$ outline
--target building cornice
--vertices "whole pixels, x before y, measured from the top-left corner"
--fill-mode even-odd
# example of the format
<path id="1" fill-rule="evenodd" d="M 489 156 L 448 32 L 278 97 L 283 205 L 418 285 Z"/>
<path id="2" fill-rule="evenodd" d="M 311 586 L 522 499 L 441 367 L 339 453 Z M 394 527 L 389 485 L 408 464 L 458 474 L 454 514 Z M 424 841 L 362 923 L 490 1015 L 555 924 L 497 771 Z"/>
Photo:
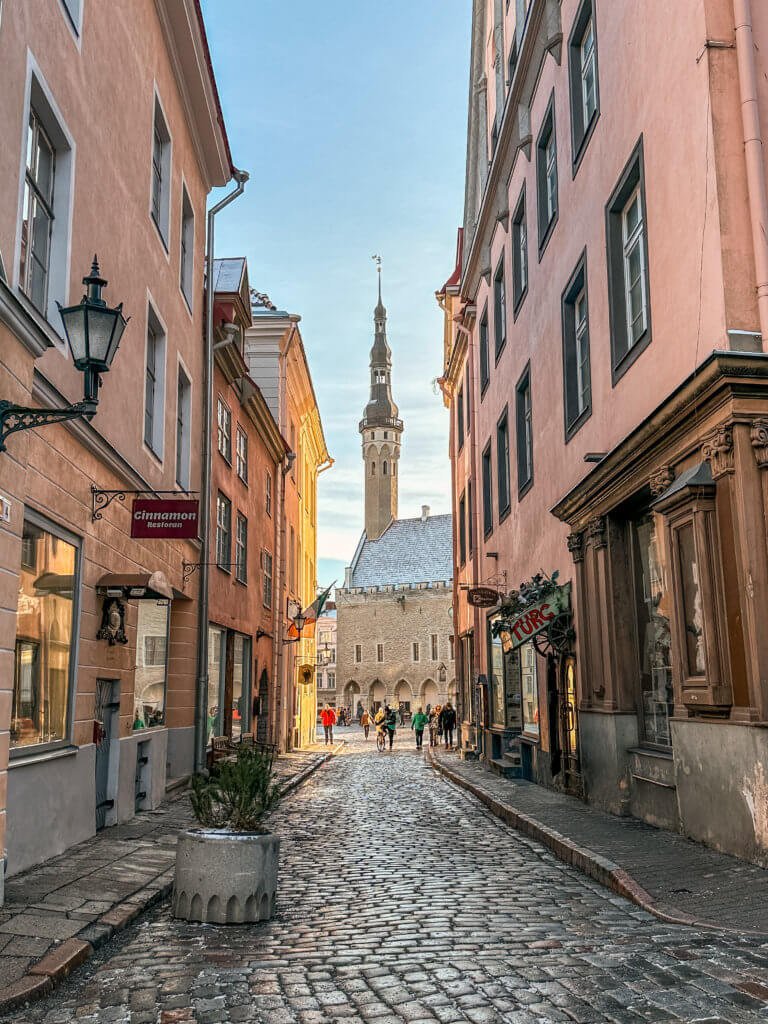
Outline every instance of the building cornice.
<path id="1" fill-rule="evenodd" d="M 574 487 L 551 510 L 552 514 L 575 530 L 581 530 L 594 516 L 603 515 L 637 490 L 639 480 L 650 480 L 653 473 L 670 461 L 670 450 L 713 414 L 734 397 L 765 400 L 768 393 L 768 353 L 757 353 L 715 351 L 618 444 Z M 700 447 L 705 437 L 697 439 Z"/>
<path id="2" fill-rule="evenodd" d="M 560 0 L 534 0 L 529 10 L 515 75 L 507 93 L 495 152 L 490 164 L 474 225 L 464 223 L 465 256 L 461 288 L 462 295 L 470 299 L 476 296 L 483 270 L 490 265 L 490 242 L 498 222 L 504 220 L 508 213 L 508 185 L 519 151 L 523 149 L 530 160 L 533 139 L 530 110 L 546 56 L 551 52 L 558 65 L 562 57 L 562 29 Z M 468 178 L 475 172 L 470 167 Z"/>
<path id="3" fill-rule="evenodd" d="M 200 8 L 198 0 L 154 0 L 172 67 L 184 110 L 188 128 L 203 176 L 208 188 L 226 185 L 232 176 L 233 166 Z"/>
<path id="4" fill-rule="evenodd" d="M 0 278 L 0 321 L 14 336 L 25 349 L 35 358 L 42 356 L 49 348 L 55 347 L 55 343 L 43 326 L 26 309 L 5 281 Z"/>

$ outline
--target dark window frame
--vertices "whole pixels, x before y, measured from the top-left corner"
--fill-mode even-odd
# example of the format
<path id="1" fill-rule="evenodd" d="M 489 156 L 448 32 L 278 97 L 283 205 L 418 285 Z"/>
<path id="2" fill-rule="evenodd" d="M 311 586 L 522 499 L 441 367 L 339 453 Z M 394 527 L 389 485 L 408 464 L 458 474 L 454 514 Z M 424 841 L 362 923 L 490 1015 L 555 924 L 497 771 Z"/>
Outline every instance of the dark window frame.
<path id="1" fill-rule="evenodd" d="M 652 309 L 650 291 L 648 212 L 646 200 L 644 154 L 644 141 L 641 135 L 606 205 L 606 238 L 612 387 L 618 382 L 652 341 Z M 623 212 L 627 202 L 638 185 L 643 209 L 644 261 L 646 296 L 647 324 L 644 332 L 631 347 L 627 347 L 628 334 L 626 321 L 627 315 L 624 275 Z M 623 345 L 620 351 L 619 342 Z"/>
<path id="2" fill-rule="evenodd" d="M 479 322 L 478 340 L 480 367 L 481 389 L 481 401 L 484 396 L 488 388 L 490 381 L 490 360 L 488 322 L 488 306 L 487 302 Z"/>
<path id="3" fill-rule="evenodd" d="M 568 43 L 568 58 L 569 92 L 571 116 L 572 176 L 576 176 L 600 117 L 599 60 L 596 9 L 596 0 L 583 0 L 574 20 Z M 595 86 L 595 109 L 588 124 L 584 125 L 582 85 L 581 50 L 586 28 L 590 20 L 592 21 Z"/>
<path id="4" fill-rule="evenodd" d="M 512 218 L 512 255 L 513 277 L 513 321 L 516 321 L 519 312 L 528 292 L 529 277 L 528 242 L 526 185 L 524 181 Z M 520 260 L 521 245 L 520 240 L 521 230 L 524 230 L 524 268 Z"/>
<path id="5" fill-rule="evenodd" d="M 592 415 L 591 363 L 587 250 L 585 247 L 569 280 L 561 296 L 562 338 L 564 433 L 566 445 Z M 578 353 L 575 312 L 575 301 L 583 290 L 587 316 L 586 334 L 587 338 L 587 392 L 588 396 L 584 409 L 580 412 L 574 410 L 574 398 L 578 390 Z"/>
<path id="6" fill-rule="evenodd" d="M 497 495 L 499 524 L 511 513 L 511 481 L 509 427 L 509 413 L 508 408 L 506 404 L 497 421 L 496 428 L 496 441 L 497 457 L 496 461 L 497 475 Z M 502 479 L 505 483 L 506 493 L 502 494 Z M 504 449 L 500 444 L 504 438 Z M 502 498 L 506 499 L 503 505 Z"/>
<path id="7" fill-rule="evenodd" d="M 538 258 L 540 262 L 559 219 L 559 181 L 557 151 L 557 137 L 555 109 L 555 93 L 553 89 L 543 118 L 536 145 L 537 216 L 538 230 Z M 547 187 L 548 181 L 546 151 L 551 137 L 554 142 L 554 170 L 555 178 L 554 209 L 552 215 L 547 220 Z"/>
<path id="8" fill-rule="evenodd" d="M 507 342 L 507 312 L 506 265 L 504 252 L 502 251 L 494 274 L 493 285 L 494 333 L 494 366 L 497 366 Z M 503 328 L 503 334 L 500 334 L 500 328 Z"/>
<path id="9" fill-rule="evenodd" d="M 492 442 L 490 438 L 483 450 L 481 461 L 482 482 L 483 526 L 484 536 L 486 540 L 493 532 L 494 527 L 493 512 L 493 473 Z"/>
<path id="10" fill-rule="evenodd" d="M 515 387 L 516 450 L 517 458 L 518 490 L 518 501 L 533 487 L 534 477 L 532 407 L 531 366 L 529 361 L 526 365 Z M 524 428 L 525 411 L 524 396 L 527 389 L 529 396 L 531 423 L 529 437 Z M 522 462 L 523 456 L 527 451 L 529 455 L 530 473 L 525 479 L 522 474 Z M 524 447 L 521 447 L 521 439 Z"/>
<path id="11" fill-rule="evenodd" d="M 460 496 L 458 506 L 459 511 L 458 520 L 458 537 L 459 567 L 466 565 L 467 552 L 466 535 L 466 492 L 464 491 Z"/>
<path id="12" fill-rule="evenodd" d="M 457 440 L 457 451 L 460 452 L 464 446 L 465 434 L 464 411 L 464 394 L 463 385 L 457 391 L 456 402 L 456 418 Z"/>
<path id="13" fill-rule="evenodd" d="M 474 552 L 474 537 L 472 511 L 473 484 L 471 478 L 467 482 L 466 491 L 467 501 L 466 505 L 467 509 L 467 544 L 468 556 L 471 557 Z"/>

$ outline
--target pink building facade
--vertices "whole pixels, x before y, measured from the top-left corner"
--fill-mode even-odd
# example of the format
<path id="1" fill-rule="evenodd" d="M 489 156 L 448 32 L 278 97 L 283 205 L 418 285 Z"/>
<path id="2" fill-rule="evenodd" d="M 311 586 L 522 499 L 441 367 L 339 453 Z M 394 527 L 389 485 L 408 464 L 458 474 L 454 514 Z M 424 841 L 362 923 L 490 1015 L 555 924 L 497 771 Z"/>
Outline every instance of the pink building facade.
<path id="1" fill-rule="evenodd" d="M 131 536 L 132 492 L 184 499 L 200 490 L 203 374 L 205 214 L 207 193 L 231 179 L 231 159 L 197 0 L 118 0 L 107 15 L 93 0 L 33 0 L 3 6 L 0 24 L 0 129 L 0 399 L 49 411 L 83 398 L 83 376 L 71 365 L 56 304 L 75 305 L 95 252 L 109 284 L 103 297 L 130 318 L 110 372 L 104 374 L 96 416 L 12 433 L 0 458 L 0 838 L 10 875 L 164 799 L 168 782 L 193 770 L 198 578 L 186 576 L 184 566 L 200 562 L 198 539 L 136 539 Z"/>
<path id="2" fill-rule="evenodd" d="M 443 391 L 450 406 L 457 586 L 454 611 L 460 660 L 464 754 L 484 757 L 500 771 L 570 791 L 611 812 L 636 816 L 757 862 L 768 863 L 768 731 L 768 645 L 762 625 L 768 614 L 768 268 L 766 162 L 761 139 L 768 137 L 768 10 L 747 0 L 701 0 L 680 6 L 594 0 L 474 0 L 463 243 L 455 272 L 437 296 L 447 315 Z M 556 630 L 492 633 L 500 610 L 470 607 L 466 589 L 484 584 L 506 593 L 543 571 L 563 586 Z"/>

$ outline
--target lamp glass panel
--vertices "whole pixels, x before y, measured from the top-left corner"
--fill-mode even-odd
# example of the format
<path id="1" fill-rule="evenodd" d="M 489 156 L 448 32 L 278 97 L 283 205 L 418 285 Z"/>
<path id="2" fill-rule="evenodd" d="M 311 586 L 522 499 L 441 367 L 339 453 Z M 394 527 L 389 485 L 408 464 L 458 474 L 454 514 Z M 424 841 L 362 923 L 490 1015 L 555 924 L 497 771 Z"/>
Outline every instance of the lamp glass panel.
<path id="1" fill-rule="evenodd" d="M 85 318 L 85 309 L 80 305 L 61 312 L 65 330 L 75 364 L 87 358 Z"/>
<path id="2" fill-rule="evenodd" d="M 92 361 L 108 365 L 109 360 L 112 354 L 110 345 L 117 315 L 116 311 L 107 308 L 97 307 L 90 307 L 87 312 L 88 328 L 88 339 L 89 357 Z"/>

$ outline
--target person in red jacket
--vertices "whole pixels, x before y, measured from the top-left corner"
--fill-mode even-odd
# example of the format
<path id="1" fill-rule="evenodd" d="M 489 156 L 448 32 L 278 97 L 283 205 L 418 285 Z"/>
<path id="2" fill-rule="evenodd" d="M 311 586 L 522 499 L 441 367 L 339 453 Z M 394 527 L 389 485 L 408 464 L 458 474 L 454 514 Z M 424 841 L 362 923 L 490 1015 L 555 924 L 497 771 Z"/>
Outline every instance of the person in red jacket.
<path id="1" fill-rule="evenodd" d="M 321 712 L 321 720 L 324 728 L 325 738 L 325 744 L 333 743 L 333 727 L 337 720 L 334 710 L 327 704 Z"/>

